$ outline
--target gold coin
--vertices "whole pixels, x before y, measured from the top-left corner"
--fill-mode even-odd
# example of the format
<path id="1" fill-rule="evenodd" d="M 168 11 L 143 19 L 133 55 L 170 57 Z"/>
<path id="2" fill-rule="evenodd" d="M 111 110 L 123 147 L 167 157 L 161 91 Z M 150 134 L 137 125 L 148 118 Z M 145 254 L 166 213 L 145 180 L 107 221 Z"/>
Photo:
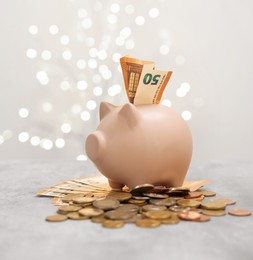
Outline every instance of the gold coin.
<path id="1" fill-rule="evenodd" d="M 66 215 L 69 219 L 76 220 L 85 220 L 90 218 L 87 216 L 82 216 L 77 212 L 71 212 Z"/>
<path id="2" fill-rule="evenodd" d="M 73 198 L 79 197 L 83 197 L 85 195 L 83 194 L 78 194 L 72 195 L 74 194 L 69 194 L 65 196 L 61 198 L 61 199 L 63 203 L 68 203 L 73 201 Z"/>
<path id="3" fill-rule="evenodd" d="M 202 214 L 209 216 L 222 216 L 226 215 L 226 214 L 225 210 L 202 210 Z"/>
<path id="4" fill-rule="evenodd" d="M 189 207 L 185 207 L 176 205 L 174 206 L 169 207 L 169 210 L 173 212 L 175 212 L 188 211 L 192 209 Z"/>
<path id="5" fill-rule="evenodd" d="M 65 206 L 60 206 L 58 210 L 59 214 L 60 213 L 66 214 L 70 212 L 75 212 L 80 210 L 81 208 L 80 206 L 64 205 Z"/>
<path id="6" fill-rule="evenodd" d="M 203 209 L 212 210 L 222 210 L 226 208 L 226 204 L 222 202 L 214 202 L 208 201 L 210 202 L 203 202 L 202 201 L 201 206 Z"/>
<path id="7" fill-rule="evenodd" d="M 148 218 L 161 220 L 162 219 L 166 219 L 171 217 L 171 212 L 170 212 L 166 210 L 154 210 L 152 211 L 147 211 L 145 214 L 145 216 L 149 217 Z"/>
<path id="8" fill-rule="evenodd" d="M 135 224 L 139 227 L 146 228 L 154 228 L 160 226 L 161 222 L 159 220 L 151 219 L 141 219 L 137 220 Z"/>
<path id="9" fill-rule="evenodd" d="M 129 199 L 128 202 L 128 203 L 135 204 L 142 204 L 146 202 L 145 200 Z"/>
<path id="10" fill-rule="evenodd" d="M 91 220 L 92 222 L 97 223 L 102 223 L 106 220 L 104 216 L 102 215 L 100 216 L 92 217 Z"/>
<path id="11" fill-rule="evenodd" d="M 126 223 L 135 223 L 137 220 L 142 219 L 142 215 L 140 214 L 134 214 L 131 218 L 123 220 L 125 224 Z"/>
<path id="12" fill-rule="evenodd" d="M 91 197 L 74 197 L 73 200 L 74 203 L 79 204 L 84 204 L 91 203 L 95 201 L 95 198 Z"/>
<path id="13" fill-rule="evenodd" d="M 197 212 L 193 211 L 181 211 L 183 212 L 179 212 L 178 215 L 180 219 L 193 221 L 201 218 L 201 214 Z"/>
<path id="14" fill-rule="evenodd" d="M 177 203 L 179 206 L 188 207 L 194 208 L 198 208 L 201 204 L 199 201 L 184 199 L 180 199 L 182 200 L 178 200 Z"/>
<path id="15" fill-rule="evenodd" d="M 219 197 L 221 198 L 216 198 L 210 201 L 215 202 L 222 202 L 226 204 L 227 205 L 232 205 L 236 204 L 236 201 L 232 199 L 224 197 Z"/>
<path id="16" fill-rule="evenodd" d="M 123 220 L 131 218 L 134 214 L 133 212 L 123 211 L 124 210 L 119 210 L 115 209 L 117 210 L 113 210 L 105 212 L 104 216 L 109 219 L 114 220 Z"/>
<path id="17" fill-rule="evenodd" d="M 211 197 L 216 195 L 216 193 L 212 191 L 206 190 L 197 190 L 200 192 L 206 197 Z"/>
<path id="18" fill-rule="evenodd" d="M 228 212 L 230 215 L 237 216 L 250 216 L 252 214 L 251 211 L 248 210 L 235 208 L 236 209 L 232 209 Z"/>
<path id="19" fill-rule="evenodd" d="M 131 193 L 127 192 L 119 191 L 111 191 L 107 194 L 106 198 L 109 198 L 116 199 L 121 202 L 124 201 L 131 199 L 132 196 Z"/>
<path id="20" fill-rule="evenodd" d="M 201 197 L 191 198 L 190 198 L 186 196 L 184 196 L 185 199 L 199 201 L 203 201 L 205 197 L 204 195 L 199 196 Z"/>
<path id="21" fill-rule="evenodd" d="M 202 192 L 195 191 L 193 192 L 194 191 L 190 192 L 189 191 L 188 195 L 185 196 L 185 199 L 192 199 L 201 197 L 203 195 Z"/>
<path id="22" fill-rule="evenodd" d="M 146 205 L 141 208 L 143 212 L 144 210 L 145 212 L 150 211 L 155 211 L 160 210 L 158 211 L 165 210 L 168 208 L 165 206 L 160 205 L 156 205 L 148 204 L 150 205 Z"/>
<path id="23" fill-rule="evenodd" d="M 104 220 L 106 221 L 102 222 L 102 226 L 108 228 L 120 228 L 124 226 L 124 222 L 120 220 Z"/>
<path id="24" fill-rule="evenodd" d="M 118 200 L 110 198 L 106 198 L 104 199 L 99 199 L 93 202 L 93 206 L 96 208 L 97 208 L 105 210 L 110 210 L 118 208 L 120 206 L 120 202 Z"/>
<path id="25" fill-rule="evenodd" d="M 63 215 L 51 215 L 46 217 L 46 221 L 53 222 L 58 222 L 67 220 L 67 216 Z"/>
<path id="26" fill-rule="evenodd" d="M 131 194 L 134 196 L 139 196 L 146 192 L 147 192 L 155 187 L 153 186 L 155 185 L 149 184 L 141 184 L 143 185 L 139 185 L 134 188 L 131 190 Z"/>
<path id="27" fill-rule="evenodd" d="M 79 214 L 83 216 L 91 217 L 98 216 L 102 215 L 104 212 L 104 211 L 100 209 L 90 208 L 84 208 L 80 210 L 79 209 Z"/>
<path id="28" fill-rule="evenodd" d="M 176 205 L 176 200 L 172 198 L 167 198 L 163 199 L 151 199 L 150 202 L 152 204 L 162 206 L 166 206 L 168 207 Z"/>
<path id="29" fill-rule="evenodd" d="M 82 208 L 91 206 L 93 204 L 91 203 L 72 203 L 69 205 L 80 207 Z"/>
<path id="30" fill-rule="evenodd" d="M 170 218 L 160 220 L 162 224 L 178 224 L 180 221 L 176 213 L 172 213 Z"/>
<path id="31" fill-rule="evenodd" d="M 132 212 L 138 212 L 140 208 L 138 205 L 132 204 L 121 204 L 119 208 L 116 209 L 118 210 L 122 210 Z"/>

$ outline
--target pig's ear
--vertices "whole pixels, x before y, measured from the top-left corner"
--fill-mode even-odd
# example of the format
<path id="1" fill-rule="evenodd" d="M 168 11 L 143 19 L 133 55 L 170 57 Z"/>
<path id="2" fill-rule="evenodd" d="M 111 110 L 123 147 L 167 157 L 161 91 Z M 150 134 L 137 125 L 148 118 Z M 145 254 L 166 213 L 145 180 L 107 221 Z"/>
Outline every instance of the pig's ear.
<path id="1" fill-rule="evenodd" d="M 120 110 L 118 115 L 126 120 L 130 127 L 137 125 L 141 118 L 140 112 L 139 112 L 135 106 L 136 105 L 130 104 L 132 103 L 128 103 L 124 105 L 123 106 Z"/>
<path id="2" fill-rule="evenodd" d="M 117 107 L 109 103 L 105 102 L 101 102 L 100 107 L 99 113 L 100 117 L 100 121 L 108 114 Z"/>
<path id="3" fill-rule="evenodd" d="M 104 136 L 103 132 L 99 131 L 96 131 L 92 133 L 86 138 L 85 147 L 86 153 L 91 160 L 96 163 L 99 160 L 103 157 L 102 154 L 104 153 L 106 144 L 105 136 Z"/>

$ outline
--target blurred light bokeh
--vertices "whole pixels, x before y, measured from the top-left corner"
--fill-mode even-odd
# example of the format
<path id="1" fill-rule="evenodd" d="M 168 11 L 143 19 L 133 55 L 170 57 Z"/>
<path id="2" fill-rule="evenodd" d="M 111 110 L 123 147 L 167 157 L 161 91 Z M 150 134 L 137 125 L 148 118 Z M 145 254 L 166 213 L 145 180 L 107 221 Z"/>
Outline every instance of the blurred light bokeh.
<path id="1" fill-rule="evenodd" d="M 102 100 L 118 105 L 128 103 L 118 58 L 127 54 L 137 58 L 156 61 L 156 68 L 163 70 L 173 70 L 173 75 L 163 95 L 162 103 L 177 110 L 188 123 L 192 131 L 194 143 L 193 163 L 200 164 L 211 161 L 216 162 L 231 160 L 252 160 L 253 132 L 252 104 L 253 92 L 252 84 L 253 80 L 253 2 L 248 0 L 241 1 L 229 0 L 220 1 L 182 0 L 176 1 L 164 0 L 130 1 L 110 0 L 105 1 L 77 0 L 25 0 L 21 1 L 4 1 L 0 10 L 1 24 L 0 60 L 1 71 L 0 152 L 0 159 L 37 159 L 88 160 L 83 148 L 85 137 L 97 127 L 99 105 Z"/>

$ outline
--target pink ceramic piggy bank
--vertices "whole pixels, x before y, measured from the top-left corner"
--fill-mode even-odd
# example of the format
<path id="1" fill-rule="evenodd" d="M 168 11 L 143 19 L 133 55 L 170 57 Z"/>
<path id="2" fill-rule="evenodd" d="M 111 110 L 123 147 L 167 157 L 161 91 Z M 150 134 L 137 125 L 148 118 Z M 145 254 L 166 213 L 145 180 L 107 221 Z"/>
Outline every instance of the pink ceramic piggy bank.
<path id="1" fill-rule="evenodd" d="M 86 140 L 86 152 L 88 156 L 95 164 L 101 173 L 106 176 L 112 189 L 119 190 L 125 185 L 131 189 L 138 185 L 147 183 L 157 185 L 164 185 L 168 187 L 181 186 L 183 182 L 191 160 L 192 150 L 192 139 L 191 134 L 187 125 L 180 115 L 172 109 L 162 105 L 140 105 L 136 106 L 130 103 L 117 107 L 108 103 L 102 102 L 100 106 L 100 123 L 96 131 L 90 134 Z"/>

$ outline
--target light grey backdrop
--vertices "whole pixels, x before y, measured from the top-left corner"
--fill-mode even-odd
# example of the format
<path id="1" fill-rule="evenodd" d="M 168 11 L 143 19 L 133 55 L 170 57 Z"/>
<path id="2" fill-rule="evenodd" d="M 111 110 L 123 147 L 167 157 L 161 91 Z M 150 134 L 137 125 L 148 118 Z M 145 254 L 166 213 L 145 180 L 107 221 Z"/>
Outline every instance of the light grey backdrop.
<path id="1" fill-rule="evenodd" d="M 0 159 L 38 158 L 77 159 L 86 159 L 83 149 L 83 142 L 87 134 L 96 128 L 98 123 L 97 116 L 99 102 L 103 100 L 117 104 L 127 103 L 122 76 L 118 69 L 117 56 L 127 54 L 144 59 L 154 60 L 158 69 L 173 70 L 173 75 L 163 96 L 179 113 L 190 112 L 192 116 L 188 122 L 193 134 L 194 144 L 193 164 L 200 164 L 210 161 L 252 160 L 253 130 L 252 116 L 253 80 L 253 2 L 249 0 L 222 0 L 204 1 L 200 0 L 154 1 L 116 1 L 39 0 L 35 1 L 31 0 L 15 1 L 1 1 L 0 16 L 0 30 L 1 34 L 0 49 L 0 78 L 1 82 L 0 103 Z M 182 84 L 191 90 L 182 94 Z"/>

